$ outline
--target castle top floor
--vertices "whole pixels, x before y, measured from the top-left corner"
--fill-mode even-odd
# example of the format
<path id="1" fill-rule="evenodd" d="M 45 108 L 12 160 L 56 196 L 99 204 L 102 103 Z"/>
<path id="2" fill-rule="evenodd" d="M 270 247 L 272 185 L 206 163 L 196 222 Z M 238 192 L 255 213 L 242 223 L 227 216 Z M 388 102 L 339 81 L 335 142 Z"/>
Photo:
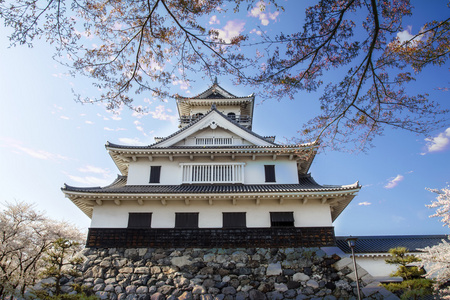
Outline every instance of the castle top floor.
<path id="1" fill-rule="evenodd" d="M 230 93 L 217 84 L 217 77 L 214 82 L 207 90 L 193 97 L 187 97 L 177 96 L 177 105 L 180 121 L 179 127 L 182 128 L 194 122 L 206 114 L 210 110 L 212 105 L 214 104 L 218 111 L 225 115 L 233 121 L 251 130 L 253 118 L 254 102 L 255 96 L 252 94 L 248 96 L 239 97 Z"/>

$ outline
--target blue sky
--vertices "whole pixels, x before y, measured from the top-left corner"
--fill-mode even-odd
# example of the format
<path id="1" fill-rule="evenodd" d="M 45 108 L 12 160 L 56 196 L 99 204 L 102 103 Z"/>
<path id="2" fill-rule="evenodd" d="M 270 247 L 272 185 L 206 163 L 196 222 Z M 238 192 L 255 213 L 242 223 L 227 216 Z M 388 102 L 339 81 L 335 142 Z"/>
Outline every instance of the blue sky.
<path id="1" fill-rule="evenodd" d="M 42 41 L 36 41 L 34 48 L 19 47 L 8 48 L 7 29 L 1 27 L 0 42 L 0 169 L 0 202 L 24 201 L 36 203 L 37 209 L 46 211 L 51 218 L 68 220 L 86 230 L 91 221 L 67 199 L 59 189 L 65 183 L 76 186 L 95 186 L 110 184 L 119 172 L 103 147 L 107 141 L 122 144 L 144 145 L 154 143 L 154 137 L 166 136 L 177 130 L 178 119 L 175 101 L 160 102 L 144 94 L 136 96 L 136 104 L 146 106 L 150 112 L 141 116 L 125 108 L 115 113 L 107 112 L 103 104 L 84 105 L 75 103 L 72 88 L 87 96 L 96 92 L 87 78 L 74 78 L 67 75 L 67 70 L 52 59 L 53 48 Z M 448 185 L 450 172 L 450 127 L 446 125 L 431 134 L 431 140 L 405 131 L 386 129 L 385 135 L 375 139 L 375 147 L 364 153 L 327 152 L 318 154 L 310 171 L 319 184 L 350 184 L 358 180 L 363 187 L 359 194 L 335 222 L 336 235 L 438 234 L 449 233 L 437 219 L 427 217 L 434 212 L 426 207 L 436 196 L 424 188 L 442 188 Z M 284 142 L 297 134 L 303 124 L 318 111 L 318 93 L 299 93 L 294 100 L 256 102 L 253 130 L 262 135 L 277 135 L 277 142 Z M 283 12 L 277 14 L 274 10 L 263 13 L 242 13 L 238 15 L 214 15 L 207 22 L 221 31 L 225 38 L 241 31 L 249 32 L 251 37 L 257 38 L 258 31 L 277 32 L 286 28 L 295 17 Z M 427 92 L 444 107 L 450 108 L 449 93 L 435 88 L 449 86 L 449 64 L 438 69 L 431 68 L 424 71 L 409 89 L 419 92 Z M 448 8 L 434 4 L 421 7 L 406 22 L 410 31 L 418 31 L 424 19 L 448 14 Z M 173 86 L 174 93 L 191 96 L 205 90 L 210 83 L 198 80 L 189 87 L 179 83 Z M 255 91 L 232 85 L 230 78 L 221 77 L 218 84 L 240 97 Z M 301 12 L 303 7 L 295 7 Z"/>

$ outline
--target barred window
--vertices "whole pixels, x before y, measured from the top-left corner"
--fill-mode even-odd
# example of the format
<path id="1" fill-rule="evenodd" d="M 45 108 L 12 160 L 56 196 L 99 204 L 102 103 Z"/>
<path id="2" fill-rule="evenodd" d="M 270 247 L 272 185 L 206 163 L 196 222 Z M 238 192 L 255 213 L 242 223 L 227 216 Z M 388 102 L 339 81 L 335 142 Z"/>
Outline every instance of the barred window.
<path id="1" fill-rule="evenodd" d="M 271 227 L 294 227 L 294 219 L 293 212 L 270 212 L 271 222 Z"/>
<path id="2" fill-rule="evenodd" d="M 152 213 L 129 213 L 128 224 L 128 228 L 150 228 L 151 226 Z"/>

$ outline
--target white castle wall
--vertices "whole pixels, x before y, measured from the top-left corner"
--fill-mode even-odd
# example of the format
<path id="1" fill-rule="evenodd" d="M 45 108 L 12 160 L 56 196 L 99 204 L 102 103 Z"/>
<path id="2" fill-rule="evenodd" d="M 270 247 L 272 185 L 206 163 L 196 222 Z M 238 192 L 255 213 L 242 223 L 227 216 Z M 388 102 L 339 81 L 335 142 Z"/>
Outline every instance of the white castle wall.
<path id="1" fill-rule="evenodd" d="M 295 227 L 311 227 L 332 226 L 329 204 L 321 204 L 319 200 L 310 200 L 305 204 L 301 204 L 300 200 L 286 200 L 281 204 L 275 200 L 266 200 L 262 199 L 260 205 L 256 205 L 254 200 L 237 200 L 237 204 L 233 205 L 231 199 L 225 199 L 213 201 L 213 205 L 209 205 L 208 200 L 192 200 L 188 206 L 184 201 L 167 201 L 167 205 L 163 206 L 159 200 L 150 201 L 145 201 L 144 205 L 138 205 L 136 201 L 125 201 L 119 206 L 109 201 L 104 201 L 102 206 L 94 206 L 91 228 L 126 228 L 128 223 L 128 212 L 152 212 L 152 228 L 173 228 L 175 224 L 175 212 L 199 212 L 199 228 L 222 228 L 222 212 L 246 212 L 247 227 L 270 227 L 270 212 L 294 211 Z"/>
<path id="2" fill-rule="evenodd" d="M 129 168 L 127 185 L 149 185 L 150 171 L 150 166 L 162 166 L 161 170 L 160 185 L 178 185 L 182 184 L 182 169 L 179 163 L 214 163 L 245 162 L 244 173 L 244 184 L 266 184 L 265 180 L 264 165 L 275 165 L 276 184 L 294 184 L 298 183 L 297 167 L 295 161 L 280 157 L 274 161 L 272 156 L 258 157 L 253 161 L 248 157 L 242 157 L 236 156 L 235 160 L 231 161 L 229 156 L 223 157 L 215 156 L 213 161 L 209 156 L 203 158 L 197 157 L 191 162 L 188 157 L 182 159 L 174 158 L 173 162 L 166 158 L 155 158 L 152 162 L 147 159 L 141 158 L 134 162 L 130 162 Z"/>

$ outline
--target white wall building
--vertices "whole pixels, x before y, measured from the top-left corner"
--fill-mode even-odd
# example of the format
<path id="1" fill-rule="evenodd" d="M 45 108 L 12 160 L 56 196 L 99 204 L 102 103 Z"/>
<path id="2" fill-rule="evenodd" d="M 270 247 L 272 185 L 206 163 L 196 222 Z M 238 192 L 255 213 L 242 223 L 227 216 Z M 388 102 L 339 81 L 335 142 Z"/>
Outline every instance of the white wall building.
<path id="1" fill-rule="evenodd" d="M 106 148 L 122 174 L 110 186 L 85 188 L 65 185 L 62 192 L 92 219 L 87 243 L 87 247 L 192 247 L 297 246 L 334 246 L 333 222 L 350 202 L 360 189 L 359 183 L 343 186 L 325 186 L 317 184 L 308 172 L 316 152 L 316 144 L 292 145 L 279 145 L 274 142 L 275 137 L 263 137 L 252 131 L 254 96 L 236 97 L 215 83 L 203 93 L 191 98 L 178 97 L 177 103 L 180 120 L 180 130 L 165 138 L 157 138 L 156 143 L 148 146 L 127 146 L 107 143 Z"/>

